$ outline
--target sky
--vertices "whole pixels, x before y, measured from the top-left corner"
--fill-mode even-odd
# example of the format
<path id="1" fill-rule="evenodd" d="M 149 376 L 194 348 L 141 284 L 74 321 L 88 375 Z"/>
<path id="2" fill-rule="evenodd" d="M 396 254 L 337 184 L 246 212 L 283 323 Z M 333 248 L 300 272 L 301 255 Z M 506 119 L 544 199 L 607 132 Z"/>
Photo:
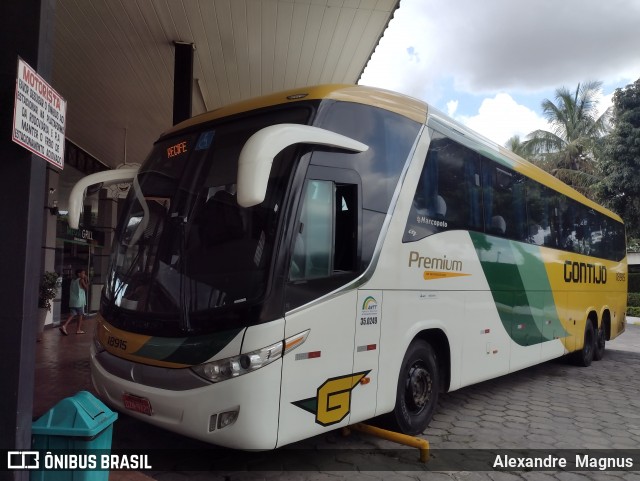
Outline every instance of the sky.
<path id="1" fill-rule="evenodd" d="M 594 80 L 603 83 L 599 107 L 602 112 L 611 104 L 613 92 L 640 78 L 640 0 L 401 0 L 400 5 L 363 73 L 359 83 L 400 92 L 424 100 L 502 146 L 512 135 L 520 135 L 523 141 L 529 133 L 537 129 L 551 130 L 542 115 L 541 103 L 545 99 L 555 100 L 555 89 L 563 86 L 574 92 L 579 83 Z"/>

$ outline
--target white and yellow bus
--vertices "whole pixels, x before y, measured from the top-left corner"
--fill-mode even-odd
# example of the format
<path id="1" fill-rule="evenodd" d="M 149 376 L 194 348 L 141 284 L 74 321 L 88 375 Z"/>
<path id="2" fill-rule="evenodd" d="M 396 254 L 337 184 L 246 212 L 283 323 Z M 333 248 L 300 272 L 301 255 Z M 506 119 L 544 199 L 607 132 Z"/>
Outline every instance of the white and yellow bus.
<path id="1" fill-rule="evenodd" d="M 94 174 L 80 182 L 71 197 L 70 217 L 77 220 L 85 187 L 95 182 L 132 180 L 132 186 L 118 227 L 91 356 L 92 379 L 97 392 L 109 405 L 147 422 L 209 443 L 241 449 L 272 449 L 346 425 L 384 415 L 401 432 L 415 434 L 427 428 L 440 394 L 568 354 L 584 367 L 603 356 L 606 341 L 625 331 L 627 272 L 624 226 L 620 218 L 536 167 L 414 99 L 386 91 L 358 86 L 330 85 L 293 90 L 231 105 L 183 122 L 161 136 L 140 169 Z"/>

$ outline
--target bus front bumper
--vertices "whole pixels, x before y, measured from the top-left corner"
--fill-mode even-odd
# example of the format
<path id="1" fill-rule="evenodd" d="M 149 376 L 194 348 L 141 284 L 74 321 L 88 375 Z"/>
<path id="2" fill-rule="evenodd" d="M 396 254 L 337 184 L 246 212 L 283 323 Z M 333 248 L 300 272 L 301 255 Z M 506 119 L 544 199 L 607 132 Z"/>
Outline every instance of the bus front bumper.
<path id="1" fill-rule="evenodd" d="M 102 356 L 113 356 L 105 352 L 96 353 L 95 347 L 91 345 L 91 374 L 94 387 L 99 396 L 111 407 L 140 420 L 195 439 L 225 447 L 247 450 L 270 450 L 276 447 L 277 440 L 281 374 L 281 360 L 272 363 L 254 372 L 225 381 L 185 390 L 175 390 L 154 387 L 125 379 L 108 371 L 98 359 Z M 238 415 L 231 424 L 224 426 L 225 421 L 233 420 L 235 411 Z"/>

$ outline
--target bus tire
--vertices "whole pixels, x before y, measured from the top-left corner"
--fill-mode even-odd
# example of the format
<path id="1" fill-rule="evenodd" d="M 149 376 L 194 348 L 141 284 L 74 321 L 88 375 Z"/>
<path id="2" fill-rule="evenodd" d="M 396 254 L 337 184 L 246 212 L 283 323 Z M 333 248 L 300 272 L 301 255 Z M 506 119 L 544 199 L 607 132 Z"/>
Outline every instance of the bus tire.
<path id="1" fill-rule="evenodd" d="M 418 339 L 411 343 L 404 357 L 401 368 L 397 387 L 396 404 L 394 410 L 390 415 L 393 428 L 402 433 L 413 435 L 422 433 L 428 425 L 434 413 L 438 400 L 440 381 L 440 374 L 435 352 L 430 344 L 424 340 Z"/>
<path id="2" fill-rule="evenodd" d="M 590 366 L 594 358 L 596 347 L 596 337 L 594 327 L 591 319 L 588 319 L 585 326 L 584 341 L 583 348 L 575 353 L 574 358 L 574 363 L 579 366 L 584 367 Z"/>
<path id="3" fill-rule="evenodd" d="M 594 355 L 593 360 L 597 361 L 601 360 L 604 356 L 605 349 L 606 339 L 605 325 L 603 320 L 600 328 L 596 332 L 595 344 Z"/>

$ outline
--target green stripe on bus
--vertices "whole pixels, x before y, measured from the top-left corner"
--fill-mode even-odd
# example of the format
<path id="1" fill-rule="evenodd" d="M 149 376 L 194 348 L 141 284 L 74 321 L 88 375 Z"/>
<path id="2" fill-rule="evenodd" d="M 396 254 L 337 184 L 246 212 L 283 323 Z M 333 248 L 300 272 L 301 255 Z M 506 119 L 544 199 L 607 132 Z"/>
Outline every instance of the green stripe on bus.
<path id="1" fill-rule="evenodd" d="M 510 241 L 513 249 L 523 258 L 524 262 L 518 265 L 527 297 L 526 302 L 532 317 L 542 336 L 541 342 L 552 340 L 556 337 L 564 337 L 569 334 L 562 327 L 545 264 L 542 258 L 541 247 Z"/>
<path id="2" fill-rule="evenodd" d="M 201 364 L 214 356 L 230 343 L 242 330 L 242 328 L 238 328 L 200 336 L 176 338 L 154 337 L 149 340 L 144 346 L 135 353 L 135 355 L 158 360 L 175 363 L 193 365 Z"/>
<path id="3" fill-rule="evenodd" d="M 134 353 L 135 355 L 144 357 L 150 359 L 159 360 L 163 360 L 170 356 L 187 338 L 175 338 L 155 337 L 151 337 L 143 346 Z"/>
<path id="4" fill-rule="evenodd" d="M 522 346 L 530 346 L 558 337 L 558 333 L 564 333 L 558 316 L 545 266 L 538 247 L 478 233 L 470 232 L 471 239 L 477 252 L 481 265 L 490 288 L 503 326 L 513 341 Z"/>

